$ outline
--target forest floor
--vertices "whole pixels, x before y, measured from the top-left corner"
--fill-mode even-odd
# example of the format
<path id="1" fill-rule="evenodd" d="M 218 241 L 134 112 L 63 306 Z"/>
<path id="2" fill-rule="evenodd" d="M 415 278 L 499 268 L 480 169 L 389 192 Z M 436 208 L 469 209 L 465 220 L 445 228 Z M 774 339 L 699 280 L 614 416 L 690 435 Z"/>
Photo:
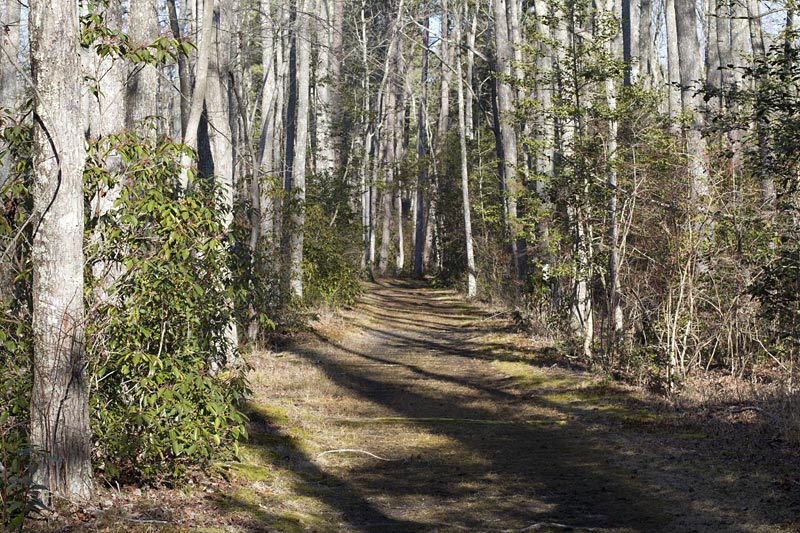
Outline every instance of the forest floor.
<path id="1" fill-rule="evenodd" d="M 357 308 L 320 322 L 314 330 L 280 351 L 252 354 L 251 434 L 239 462 L 215 466 L 215 473 L 179 490 L 128 488 L 106 492 L 82 524 L 66 517 L 70 531 L 343 532 L 511 532 L 522 531 L 681 532 L 800 532 L 800 463 L 797 451 L 773 437 L 755 410 L 732 411 L 721 406 L 719 415 L 691 416 L 660 398 L 568 365 L 564 357 L 515 330 L 508 319 L 464 302 L 453 292 L 428 288 L 415 282 L 385 281 L 370 286 Z"/>

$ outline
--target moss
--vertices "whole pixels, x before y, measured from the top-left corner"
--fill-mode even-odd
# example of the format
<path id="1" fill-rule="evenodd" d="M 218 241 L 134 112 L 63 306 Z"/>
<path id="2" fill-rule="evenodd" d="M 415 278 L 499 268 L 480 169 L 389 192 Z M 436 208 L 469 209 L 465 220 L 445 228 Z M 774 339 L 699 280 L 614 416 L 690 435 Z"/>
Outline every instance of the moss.
<path id="1" fill-rule="evenodd" d="M 554 375 L 544 372 L 528 363 L 511 361 L 495 361 L 491 364 L 497 369 L 512 378 L 514 383 L 527 389 L 540 388 L 555 389 L 580 386 L 583 382 L 574 378 Z"/>
<path id="2" fill-rule="evenodd" d="M 273 471 L 266 467 L 254 464 L 248 463 L 234 462 L 236 463 L 227 463 L 221 466 L 226 469 L 235 476 L 250 482 L 265 481 L 276 479 L 277 474 Z"/>
<path id="3" fill-rule="evenodd" d="M 710 437 L 705 433 L 699 432 L 681 432 L 674 435 L 677 438 L 683 440 L 704 440 Z"/>
<path id="4" fill-rule="evenodd" d="M 289 418 L 285 411 L 280 406 L 261 404 L 249 401 L 243 405 L 243 410 L 251 419 L 251 421 L 265 423 L 271 425 L 283 425 L 288 424 Z"/>

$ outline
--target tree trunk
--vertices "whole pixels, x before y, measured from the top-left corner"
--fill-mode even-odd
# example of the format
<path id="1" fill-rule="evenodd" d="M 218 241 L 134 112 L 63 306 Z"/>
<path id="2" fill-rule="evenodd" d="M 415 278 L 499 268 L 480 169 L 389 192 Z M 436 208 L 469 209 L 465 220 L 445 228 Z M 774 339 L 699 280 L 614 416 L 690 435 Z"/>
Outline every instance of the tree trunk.
<path id="1" fill-rule="evenodd" d="M 334 166 L 335 159 L 333 147 L 331 113 L 333 93 L 331 85 L 331 57 L 333 50 L 331 39 L 333 34 L 331 30 L 332 24 L 333 6 L 331 0 L 316 0 L 316 38 L 319 44 L 315 69 L 315 90 L 316 100 L 314 108 L 316 118 L 315 122 L 316 130 L 316 154 L 317 164 L 316 169 L 319 173 L 332 175 L 334 171 Z"/>
<path id="2" fill-rule="evenodd" d="M 158 74 L 158 69 L 151 64 L 139 63 L 133 65 L 128 80 L 128 92 L 127 125 L 130 129 L 141 127 L 146 119 L 157 116 Z M 160 36 L 158 13 L 158 4 L 156 0 L 132 0 L 129 7 L 128 22 L 128 31 L 132 47 L 136 49 L 146 47 Z M 155 130 L 148 128 L 147 135 L 154 135 Z"/>
<path id="3" fill-rule="evenodd" d="M 568 200 L 566 221 L 572 235 L 573 256 L 572 261 L 573 276 L 569 308 L 571 333 L 576 341 L 580 342 L 582 354 L 586 357 L 590 357 L 594 330 L 594 325 L 590 282 L 592 278 L 592 258 L 591 227 L 587 211 L 588 182 L 586 176 L 580 176 L 581 182 L 575 185 L 574 197 Z M 581 99 L 583 88 L 578 78 L 579 74 L 576 67 L 578 46 L 576 30 L 576 5 L 570 2 L 563 10 L 563 20 L 558 23 L 555 35 L 555 42 L 559 43 L 557 61 L 557 77 L 559 84 L 560 99 L 567 101 L 578 110 L 582 104 Z M 576 136 L 581 132 L 580 115 L 572 114 L 561 118 L 559 124 L 560 141 L 558 159 L 559 165 L 567 165 L 572 158 Z"/>
<path id="4" fill-rule="evenodd" d="M 555 177 L 555 168 L 554 164 L 556 143 L 555 123 L 552 114 L 553 94 L 556 83 L 555 79 L 538 80 L 535 89 L 536 98 L 541 104 L 543 111 L 540 115 L 539 125 L 536 129 L 537 137 L 541 147 L 536 153 L 535 169 L 537 177 L 535 185 L 536 199 L 543 205 L 549 205 L 548 189 L 552 184 Z M 550 255 L 550 229 L 548 216 L 541 216 L 537 222 L 538 257 L 543 281 L 547 279 L 552 259 Z M 553 8 L 544 0 L 536 0 L 535 4 L 536 14 L 536 30 L 542 37 L 552 37 L 552 29 L 545 23 Z M 540 46 L 540 53 L 536 60 L 540 72 L 555 73 L 557 66 L 555 50 L 543 42 Z"/>
<path id="5" fill-rule="evenodd" d="M 765 46 L 762 28 L 760 8 L 760 4 L 759 0 L 747 0 L 747 12 L 749 20 L 750 36 L 753 55 L 757 57 L 763 56 L 765 52 Z"/>
<path id="6" fill-rule="evenodd" d="M 386 96 L 384 103 L 381 107 L 382 114 L 385 115 L 385 122 L 380 136 L 381 152 L 381 166 L 383 177 L 383 189 L 381 193 L 382 215 L 382 226 L 380 251 L 378 261 L 378 271 L 381 276 L 385 276 L 388 271 L 389 256 L 393 221 L 393 199 L 395 194 L 394 173 L 394 153 L 395 115 L 394 106 L 396 105 L 394 92 L 390 90 Z M 395 61 L 391 61 L 388 66 L 391 70 Z"/>
<path id="7" fill-rule="evenodd" d="M 456 32 L 455 40 L 457 52 L 456 57 L 456 77 L 458 101 L 460 154 L 461 180 L 463 208 L 467 269 L 467 298 L 474 298 L 477 293 L 476 271 L 473 247 L 470 200 L 469 195 L 469 181 L 466 136 L 465 101 L 464 95 L 461 59 L 461 8 L 456 9 L 457 16 L 454 25 Z"/>
<path id="8" fill-rule="evenodd" d="M 467 87 L 471 89 L 465 95 L 465 108 L 466 134 L 468 140 L 474 140 L 474 131 L 473 92 L 472 90 L 474 78 L 475 43 L 477 30 L 477 7 L 472 8 L 467 3 L 467 19 L 469 22 L 469 29 L 466 38 L 467 51 L 466 66 L 466 81 Z"/>
<path id="9" fill-rule="evenodd" d="M 125 104 L 126 86 L 126 75 L 124 63 L 110 54 L 100 55 L 96 44 L 82 53 L 86 73 L 85 82 L 93 87 L 84 89 L 89 95 L 84 126 L 90 138 L 106 137 L 124 132 L 126 125 L 126 108 Z M 98 220 L 111 211 L 120 194 L 124 180 L 122 159 L 117 151 L 113 148 L 105 155 L 105 168 L 114 182 L 111 186 L 99 185 L 95 195 L 91 200 L 91 218 Z M 107 290 L 123 271 L 121 263 L 115 262 L 98 261 L 91 264 L 92 276 L 99 281 L 95 291 L 95 298 L 100 302 L 107 298 Z M 118 30 L 122 28 L 122 5 L 113 2 L 102 8 L 102 14 L 109 29 Z M 93 243 L 97 242 L 99 234 L 89 236 Z"/>
<path id="10" fill-rule="evenodd" d="M 343 163 L 342 151 L 343 147 L 342 123 L 344 109 L 342 95 L 342 64 L 344 60 L 343 35 L 344 27 L 344 0 L 330 0 L 330 8 L 331 25 L 330 34 L 330 57 L 329 72 L 331 96 L 330 101 L 331 108 L 330 113 L 332 122 L 331 133 L 331 142 L 333 157 L 333 167 L 336 172 L 341 168 Z"/>
<path id="11" fill-rule="evenodd" d="M 733 57 L 731 45 L 730 6 L 727 0 L 711 0 L 714 10 L 715 15 L 714 19 L 716 27 L 716 41 L 718 52 L 721 82 L 720 87 L 727 88 L 731 85 L 733 79 L 731 67 L 733 63 Z M 681 18 L 681 0 L 676 0 L 676 15 Z M 679 39 L 681 30 L 680 27 L 681 21 L 678 19 L 678 25 Z M 722 107 L 727 103 L 721 103 Z M 696 49 L 699 50 L 699 43 Z"/>
<path id="12" fill-rule="evenodd" d="M 232 63 L 231 36 L 233 32 L 232 16 L 234 9 L 233 0 L 220 0 L 215 7 L 210 40 L 212 51 L 209 56 L 207 88 L 205 98 L 205 115 L 208 125 L 208 136 L 212 158 L 208 165 L 202 165 L 213 169 L 213 178 L 221 196 L 224 229 L 230 232 L 233 222 L 234 194 L 235 189 L 234 176 L 234 128 L 231 115 L 232 87 L 233 80 Z M 232 317 L 224 330 L 227 343 L 225 357 L 226 364 L 232 364 L 235 360 L 238 343 L 238 334 L 236 322 Z M 231 283 L 231 275 L 226 264 L 221 267 L 225 275 L 225 283 Z M 232 312 L 234 302 L 226 302 Z"/>
<path id="13" fill-rule="evenodd" d="M 617 175 L 618 123 L 616 118 L 617 106 L 615 83 L 614 77 L 608 76 L 605 81 L 604 93 L 610 117 L 608 121 L 608 137 L 606 143 L 606 151 L 608 155 L 607 184 L 609 190 L 608 211 L 609 255 L 608 263 L 610 292 L 609 296 L 610 334 L 610 340 L 611 352 L 617 352 L 617 343 L 622 339 L 623 323 L 623 316 L 620 297 L 621 287 L 619 272 L 619 225 L 617 204 L 618 200 Z M 610 58 L 614 59 L 614 51 L 610 42 L 607 51 Z M 611 0 L 606 0 L 605 10 L 608 14 L 611 9 Z M 623 25 L 625 14 L 625 5 L 631 2 L 627 0 L 623 4 Z M 625 82 L 630 83 L 630 77 Z"/>
<path id="14" fill-rule="evenodd" d="M 424 274 L 424 253 L 426 229 L 429 222 L 426 216 L 425 202 L 428 183 L 428 173 L 426 141 L 427 135 L 427 109 L 428 89 L 429 45 L 429 19 L 425 18 L 423 22 L 423 41 L 421 73 L 421 96 L 418 110 L 417 127 L 417 162 L 418 168 L 415 213 L 415 221 L 414 274 L 417 278 Z"/>
<path id="15" fill-rule="evenodd" d="M 192 102 L 184 136 L 183 143 L 186 147 L 192 150 L 197 150 L 199 126 L 205 100 L 208 83 L 209 58 L 211 50 L 211 45 L 215 0 L 206 0 L 206 4 L 204 9 L 200 37 L 198 44 L 198 57 L 196 65 L 195 83 L 192 94 Z M 189 172 L 193 162 L 189 153 L 185 151 L 181 154 L 179 183 L 185 191 L 189 185 Z"/>
<path id="16" fill-rule="evenodd" d="M 407 66 L 403 64 L 402 41 L 399 41 L 395 62 L 395 105 L 394 109 L 395 115 L 395 126 L 393 135 L 394 143 L 394 170 L 396 214 L 397 220 L 397 244 L 396 269 L 398 273 L 405 269 L 405 243 L 403 219 L 403 191 L 400 173 L 400 166 L 405 154 L 406 145 L 405 136 L 406 109 L 405 100 L 405 80 L 402 74 Z"/>
<path id="17" fill-rule="evenodd" d="M 310 25 L 312 16 L 310 0 L 297 0 L 294 43 L 296 67 L 295 71 L 296 97 L 295 114 L 291 119 L 296 124 L 293 138 L 291 170 L 289 175 L 288 200 L 287 211 L 289 215 L 288 256 L 288 274 L 290 291 L 292 296 L 298 299 L 303 297 L 303 256 L 305 213 L 306 173 L 307 145 L 309 133 L 311 45 Z"/>
<path id="18" fill-rule="evenodd" d="M 656 84 L 658 65 L 654 52 L 652 14 L 652 4 L 651 0 L 641 0 L 640 4 L 639 35 L 639 63 L 640 75 L 644 77 L 646 88 L 653 88 Z"/>
<path id="19" fill-rule="evenodd" d="M 722 87 L 722 74 L 719 51 L 717 32 L 717 4 L 716 0 L 705 0 L 704 5 L 706 14 L 705 27 L 705 34 L 706 40 L 705 45 L 706 59 L 705 57 L 706 71 L 706 87 L 712 91 L 719 91 Z M 720 105 L 716 96 L 713 101 L 717 104 L 714 108 L 719 109 Z"/>
<path id="20" fill-rule="evenodd" d="M 185 136 L 186 132 L 186 128 L 191 108 L 191 86 L 189 58 L 179 53 L 177 60 L 178 64 L 180 109 L 181 136 Z M 166 0 L 166 4 L 171 31 L 175 39 L 183 41 L 184 37 L 181 30 L 177 13 L 175 0 Z"/>
<path id="21" fill-rule="evenodd" d="M 695 5 L 692 0 L 675 0 L 677 31 L 677 37 L 681 45 L 679 58 L 682 112 L 692 119 L 687 134 L 687 151 L 689 163 L 689 174 L 692 186 L 693 197 L 697 199 L 708 196 L 708 174 L 706 168 L 706 142 L 702 136 L 703 118 L 701 111 L 703 103 L 703 96 L 696 91 L 695 83 L 701 79 L 700 47 L 697 32 L 697 23 Z"/>
<path id="22" fill-rule="evenodd" d="M 502 159 L 504 170 L 503 175 L 505 183 L 506 201 L 506 222 L 510 234 L 514 267 L 517 281 L 521 281 L 525 278 L 527 263 L 524 240 L 519 237 L 522 229 L 518 219 L 517 201 L 521 191 L 517 175 L 518 156 L 516 135 L 512 113 L 514 105 L 513 91 L 509 80 L 512 73 L 510 62 L 514 56 L 510 40 L 506 4 L 506 0 L 493 0 L 493 8 L 495 27 L 496 70 L 497 82 L 497 99 L 500 133 L 503 150 Z"/>
<path id="23" fill-rule="evenodd" d="M 16 60 L 20 42 L 20 10 L 21 2 L 17 0 L 6 0 L 2 23 L 5 28 L 5 34 L 0 41 L 0 48 L 2 48 L 2 55 L 0 59 L 0 105 L 13 112 L 16 107 L 19 95 L 17 79 L 18 74 L 17 69 L 18 65 Z M 6 152 L 0 156 L 0 190 L 5 185 L 9 177 L 11 161 L 10 154 Z"/>
<path id="24" fill-rule="evenodd" d="M 32 217 L 34 222 L 32 252 L 33 280 L 33 385 L 31 399 L 31 445 L 43 455 L 32 455 L 38 465 L 33 482 L 48 488 L 49 494 L 42 494 L 46 504 L 50 502 L 50 494 L 74 500 L 87 500 L 92 493 L 91 446 L 84 353 L 83 264 L 83 233 L 84 229 L 82 181 L 85 156 L 80 102 L 81 86 L 78 10 L 77 4 L 67 0 L 31 0 L 29 10 L 29 28 L 34 99 Z"/>
<path id="25" fill-rule="evenodd" d="M 668 111 L 674 125 L 676 120 L 682 111 L 681 96 L 681 91 L 675 87 L 681 83 L 678 40 L 675 4 L 675 0 L 666 0 L 664 5 L 667 53 L 667 72 Z"/>

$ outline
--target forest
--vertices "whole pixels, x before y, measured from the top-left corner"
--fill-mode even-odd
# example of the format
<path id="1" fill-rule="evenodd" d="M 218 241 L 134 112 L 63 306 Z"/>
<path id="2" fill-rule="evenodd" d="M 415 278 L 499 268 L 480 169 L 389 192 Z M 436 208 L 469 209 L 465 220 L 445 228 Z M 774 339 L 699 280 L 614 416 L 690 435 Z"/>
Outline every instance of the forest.
<path id="1" fill-rule="evenodd" d="M 92 500 L 97 487 L 181 487 L 200 472 L 237 461 L 254 437 L 253 368 L 313 329 L 320 316 L 349 312 L 371 302 L 390 307 L 416 291 L 456 291 L 459 300 L 505 320 L 521 339 L 542 343 L 558 365 L 581 368 L 676 405 L 686 391 L 723 389 L 740 400 L 725 407 L 761 418 L 787 447 L 800 443 L 800 409 L 795 378 L 800 341 L 800 40 L 795 0 L 29 0 L 1 0 L 0 79 L 0 521 L 5 529 L 20 530 L 62 503 Z M 414 313 L 436 300 L 394 311 Z"/>

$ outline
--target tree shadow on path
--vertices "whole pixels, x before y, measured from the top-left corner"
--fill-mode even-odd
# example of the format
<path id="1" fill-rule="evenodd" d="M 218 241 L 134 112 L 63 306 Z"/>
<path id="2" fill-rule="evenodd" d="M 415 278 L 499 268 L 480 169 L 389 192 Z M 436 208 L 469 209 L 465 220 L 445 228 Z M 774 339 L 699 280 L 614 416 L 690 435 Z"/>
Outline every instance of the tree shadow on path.
<path id="1" fill-rule="evenodd" d="M 548 531 L 588 528 L 605 531 L 752 531 L 754 522 L 769 531 L 786 524 L 785 515 L 769 513 L 764 505 L 742 510 L 733 495 L 739 482 L 764 482 L 763 476 L 733 462 L 725 472 L 692 456 L 704 447 L 713 448 L 717 443 L 648 431 L 617 416 L 597 412 L 591 402 L 558 402 L 545 393 L 521 394 L 492 367 L 485 349 L 469 342 L 481 313 L 441 292 L 429 291 L 414 283 L 397 282 L 372 289 L 359 309 L 352 331 L 339 342 L 322 337 L 289 350 L 320 370 L 335 385 L 370 408 L 327 420 L 326 424 L 351 428 L 350 438 L 391 458 L 319 465 L 297 447 L 285 459 L 303 479 L 318 484 L 313 494 L 342 515 L 342 527 L 350 531 Z M 615 390 L 613 403 L 645 405 Z M 507 346 L 508 361 L 520 361 L 516 347 Z M 265 421 L 267 433 L 280 434 L 279 424 Z M 491 358 L 504 351 L 494 345 Z"/>

